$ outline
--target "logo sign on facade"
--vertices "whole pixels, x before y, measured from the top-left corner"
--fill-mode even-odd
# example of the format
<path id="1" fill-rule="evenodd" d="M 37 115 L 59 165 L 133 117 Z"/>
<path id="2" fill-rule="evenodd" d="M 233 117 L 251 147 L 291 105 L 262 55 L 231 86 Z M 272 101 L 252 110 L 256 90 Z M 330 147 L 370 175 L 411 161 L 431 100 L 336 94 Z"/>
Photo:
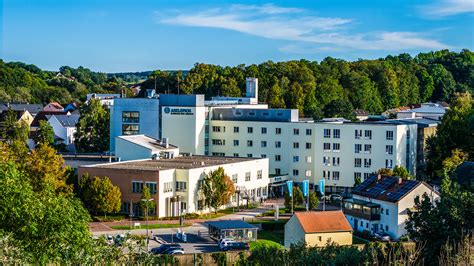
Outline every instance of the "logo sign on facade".
<path id="1" fill-rule="evenodd" d="M 181 108 L 165 107 L 164 109 L 164 113 L 174 115 L 192 115 L 194 114 L 191 108 Z"/>

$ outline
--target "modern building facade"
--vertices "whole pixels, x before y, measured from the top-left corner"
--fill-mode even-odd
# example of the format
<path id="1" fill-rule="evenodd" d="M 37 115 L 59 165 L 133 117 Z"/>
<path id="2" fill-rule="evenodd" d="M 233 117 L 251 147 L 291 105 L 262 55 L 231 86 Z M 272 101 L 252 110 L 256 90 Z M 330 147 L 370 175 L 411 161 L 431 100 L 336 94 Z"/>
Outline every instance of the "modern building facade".
<path id="1" fill-rule="evenodd" d="M 439 200 L 439 193 L 423 181 L 407 180 L 397 177 L 373 175 L 352 190 L 353 198 L 344 200 L 344 212 L 350 224 L 355 231 L 367 231 L 371 233 L 382 232 L 389 234 L 391 239 L 397 240 L 407 233 L 405 227 L 408 216 L 408 210 L 414 207 L 416 197 L 420 197 L 425 194 L 429 196 L 432 202 Z"/>
<path id="2" fill-rule="evenodd" d="M 160 140 L 149 137 L 145 135 L 126 135 L 122 136 L 116 137 L 115 146 L 116 144 L 115 153 L 116 158 L 120 161 L 124 161 L 146 159 L 171 159 L 179 156 L 179 148 L 176 146 L 169 143 L 168 139 Z"/>
<path id="3" fill-rule="evenodd" d="M 298 110 L 282 109 L 269 109 L 267 105 L 258 103 L 258 79 L 247 79 L 247 97 L 216 97 L 206 102 L 203 95 L 148 94 L 149 98 L 129 98 L 115 99 L 114 105 L 111 109 L 110 140 L 111 152 L 115 150 L 115 140 L 117 136 L 143 134 L 156 139 L 167 139 L 180 148 L 180 153 L 188 155 L 230 156 L 234 157 L 269 158 L 269 172 L 274 183 L 293 179 L 296 183 L 309 180 L 312 188 L 321 179 L 326 179 L 326 189 L 330 192 L 349 193 L 354 184 L 355 179 L 363 180 L 379 169 L 400 166 L 406 167 L 411 174 L 415 175 L 417 166 L 417 124 L 402 120 L 393 120 L 358 122 L 352 122 L 341 119 L 329 119 L 321 121 L 304 120 L 299 118 Z"/>
<path id="4" fill-rule="evenodd" d="M 268 159 L 198 156 L 182 156 L 169 159 L 149 159 L 92 165 L 79 167 L 78 172 L 79 178 L 86 173 L 92 176 L 109 177 L 112 183 L 120 188 L 122 195 L 122 213 L 126 214 L 141 215 L 142 211 L 139 206 L 144 186 L 148 186 L 153 199 L 156 203 L 156 209 L 151 212 L 160 217 L 177 216 L 187 213 L 204 213 L 209 211 L 200 192 L 200 187 L 206 174 L 221 167 L 227 175 L 231 178 L 239 193 L 232 196 L 231 205 L 244 204 L 248 200 L 257 201 L 268 197 Z"/>

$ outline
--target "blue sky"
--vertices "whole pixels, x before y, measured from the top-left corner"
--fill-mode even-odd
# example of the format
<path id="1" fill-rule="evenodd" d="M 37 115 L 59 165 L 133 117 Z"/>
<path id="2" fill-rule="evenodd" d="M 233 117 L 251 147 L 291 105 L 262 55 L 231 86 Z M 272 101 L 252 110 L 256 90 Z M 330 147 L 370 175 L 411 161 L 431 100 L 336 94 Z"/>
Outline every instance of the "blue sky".
<path id="1" fill-rule="evenodd" d="M 406 52 L 411 54 L 445 48 L 457 51 L 464 48 L 474 50 L 474 0 L 460 0 L 408 1 L 404 0 L 354 1 L 327 0 L 289 1 L 234 1 L 134 0 L 0 0 L 0 58 L 6 61 L 20 61 L 35 64 L 44 69 L 56 70 L 63 65 L 76 67 L 81 65 L 97 71 L 112 72 L 139 71 L 158 69 L 189 69 L 196 62 L 230 65 L 260 63 L 267 60 L 278 61 L 297 59 L 320 60 L 328 56 L 352 60 L 360 58 L 376 58 Z"/>

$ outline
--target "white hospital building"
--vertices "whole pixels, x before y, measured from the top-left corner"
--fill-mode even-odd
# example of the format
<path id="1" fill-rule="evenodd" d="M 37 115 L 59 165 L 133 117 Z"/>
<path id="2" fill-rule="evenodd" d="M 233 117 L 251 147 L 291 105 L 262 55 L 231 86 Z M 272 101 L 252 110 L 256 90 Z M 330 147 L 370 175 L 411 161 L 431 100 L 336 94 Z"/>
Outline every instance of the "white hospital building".
<path id="1" fill-rule="evenodd" d="M 268 109 L 267 104 L 258 104 L 258 79 L 248 78 L 246 97 L 239 98 L 225 97 L 215 97 L 209 101 L 204 101 L 204 95 L 149 94 L 149 98 L 116 98 L 111 108 L 110 141 L 111 152 L 115 150 L 115 140 L 117 136 L 142 134 L 159 139 L 165 138 L 179 147 L 181 155 L 193 155 L 268 158 L 270 179 L 273 193 L 281 193 L 285 180 L 293 180 L 298 183 L 309 178 L 312 187 L 321 179 L 326 179 L 326 189 L 330 192 L 350 192 L 356 177 L 366 178 L 372 173 L 381 168 L 392 168 L 399 165 L 407 168 L 411 174 L 416 174 L 417 158 L 417 124 L 414 119 L 365 122 L 352 122 L 341 119 L 331 119 L 320 121 L 301 120 L 298 115 L 298 110 L 282 109 Z"/>

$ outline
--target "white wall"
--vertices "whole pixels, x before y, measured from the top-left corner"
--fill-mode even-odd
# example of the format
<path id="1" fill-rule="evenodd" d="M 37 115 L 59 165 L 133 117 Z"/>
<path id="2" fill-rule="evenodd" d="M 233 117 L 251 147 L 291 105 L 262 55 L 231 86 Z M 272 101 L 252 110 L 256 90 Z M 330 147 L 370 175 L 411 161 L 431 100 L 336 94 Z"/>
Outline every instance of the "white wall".
<path id="1" fill-rule="evenodd" d="M 150 159 L 152 155 L 151 149 L 142 146 L 120 138 L 116 138 L 115 149 L 115 156 L 119 158 L 120 158 L 121 161 L 136 160 L 145 159 Z"/>

